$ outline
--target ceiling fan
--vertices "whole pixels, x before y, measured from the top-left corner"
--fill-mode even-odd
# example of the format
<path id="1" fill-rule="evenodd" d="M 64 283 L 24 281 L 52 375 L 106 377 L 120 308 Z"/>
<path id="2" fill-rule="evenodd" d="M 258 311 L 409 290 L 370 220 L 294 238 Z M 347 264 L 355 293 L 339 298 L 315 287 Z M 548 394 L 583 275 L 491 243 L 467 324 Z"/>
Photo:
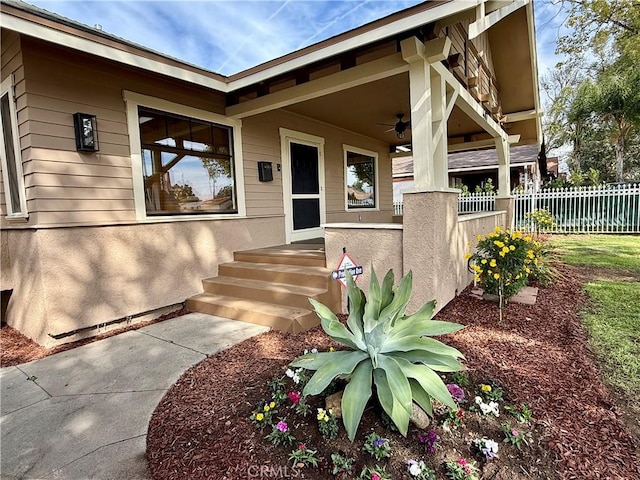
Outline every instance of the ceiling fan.
<path id="1" fill-rule="evenodd" d="M 380 125 L 388 126 L 393 127 L 385 131 L 385 133 L 388 132 L 395 131 L 397 137 L 400 139 L 404 138 L 406 129 L 410 127 L 410 121 L 403 121 L 404 114 L 399 112 L 396 116 L 398 120 L 394 125 L 380 123 Z"/>

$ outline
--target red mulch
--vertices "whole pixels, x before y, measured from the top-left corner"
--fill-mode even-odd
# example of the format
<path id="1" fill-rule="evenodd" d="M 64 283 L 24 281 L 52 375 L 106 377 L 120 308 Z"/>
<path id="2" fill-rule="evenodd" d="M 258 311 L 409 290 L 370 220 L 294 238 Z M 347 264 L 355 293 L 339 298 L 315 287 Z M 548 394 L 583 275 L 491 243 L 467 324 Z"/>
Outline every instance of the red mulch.
<path id="1" fill-rule="evenodd" d="M 88 338 L 68 343 L 54 347 L 48 349 L 36 343 L 13 328 L 2 322 L 0 333 L 0 367 L 7 367 L 17 365 L 68 350 L 113 336 L 127 331 L 136 330 L 143 327 L 189 313 L 189 311 L 183 306 L 181 309 L 165 314 L 155 319 L 128 325 L 123 327 L 116 328 L 107 332 Z"/>
<path id="2" fill-rule="evenodd" d="M 497 305 L 469 296 L 467 289 L 438 314 L 437 318 L 464 324 L 468 327 L 444 340 L 464 352 L 473 381 L 490 380 L 504 387 L 511 402 L 522 401 L 533 407 L 537 444 L 522 457 L 512 454 L 501 454 L 525 471 L 509 470 L 509 462 L 502 462 L 503 473 L 484 471 L 485 478 L 640 479 L 640 455 L 598 373 L 577 313 L 587 300 L 575 270 L 559 265 L 559 278 L 553 286 L 540 289 L 536 306 L 508 304 L 504 323 L 499 326 Z M 307 348 L 327 349 L 332 343 L 319 328 L 295 335 L 268 332 L 210 357 L 186 372 L 170 390 L 158 406 L 150 422 L 147 439 L 147 455 L 153 479 L 247 479 L 249 466 L 287 465 L 286 456 L 261 440 L 265 433 L 257 431 L 246 418 L 258 402 L 266 398 L 265 381 L 282 373 L 288 362 Z M 304 470 L 305 478 L 331 478 L 326 464 L 318 470 Z M 357 437 L 362 437 L 370 426 L 377 426 L 370 409 L 363 418 L 365 423 Z M 355 453 L 347 440 L 338 437 L 340 449 L 349 454 Z M 322 440 L 312 436 L 309 444 L 318 447 Z M 398 473 L 400 467 L 390 462 L 393 471 Z M 551 453 L 555 459 L 552 463 L 544 453 Z"/>

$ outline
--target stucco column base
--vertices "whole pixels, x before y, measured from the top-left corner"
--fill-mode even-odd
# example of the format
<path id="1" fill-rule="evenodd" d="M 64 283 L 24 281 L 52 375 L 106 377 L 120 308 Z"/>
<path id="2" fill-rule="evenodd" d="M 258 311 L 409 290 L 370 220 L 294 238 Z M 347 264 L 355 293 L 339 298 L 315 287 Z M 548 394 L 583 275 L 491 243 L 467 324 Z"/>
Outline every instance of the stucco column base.
<path id="1" fill-rule="evenodd" d="M 505 228 L 513 228 L 514 224 L 515 212 L 515 197 L 511 196 L 506 196 L 502 197 L 496 197 L 495 202 L 495 211 L 506 211 L 506 225 L 502 226 Z"/>
<path id="2" fill-rule="evenodd" d="M 403 200 L 404 205 L 403 234 L 403 269 L 406 274 L 410 269 L 413 273 L 413 292 L 407 313 L 412 313 L 428 301 L 437 300 L 437 311 L 455 297 L 457 281 L 456 254 L 458 213 L 457 208 L 458 190 L 453 191 L 405 192 Z"/>

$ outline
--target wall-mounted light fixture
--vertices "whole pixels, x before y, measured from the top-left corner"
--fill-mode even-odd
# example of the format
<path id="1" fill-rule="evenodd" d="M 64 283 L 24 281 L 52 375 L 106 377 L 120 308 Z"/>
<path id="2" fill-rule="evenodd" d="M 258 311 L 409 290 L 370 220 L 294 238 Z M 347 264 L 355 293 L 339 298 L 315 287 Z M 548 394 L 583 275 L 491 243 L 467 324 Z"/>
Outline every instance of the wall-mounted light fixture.
<path id="1" fill-rule="evenodd" d="M 77 151 L 84 151 L 93 152 L 98 151 L 97 125 L 96 120 L 96 116 L 94 115 L 83 113 L 77 113 L 73 114 L 74 120 L 76 147 Z"/>

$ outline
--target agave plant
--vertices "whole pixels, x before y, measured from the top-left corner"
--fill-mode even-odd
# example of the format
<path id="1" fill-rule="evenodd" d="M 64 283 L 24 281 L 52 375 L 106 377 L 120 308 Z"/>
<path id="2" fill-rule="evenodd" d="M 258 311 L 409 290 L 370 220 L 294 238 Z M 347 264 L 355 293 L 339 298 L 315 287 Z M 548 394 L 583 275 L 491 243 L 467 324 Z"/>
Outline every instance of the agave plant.
<path id="1" fill-rule="evenodd" d="M 414 401 L 432 417 L 431 397 L 453 408 L 457 406 L 437 372 L 454 372 L 466 368 L 456 359 L 464 357 L 459 351 L 429 337 L 459 331 L 463 326 L 455 323 L 432 320 L 435 307 L 435 300 L 426 304 L 412 315 L 405 315 L 412 289 L 412 273 L 408 272 L 394 291 L 394 275 L 391 269 L 380 284 L 372 267 L 368 302 L 363 292 L 347 274 L 347 280 L 350 309 L 346 327 L 328 307 L 312 299 L 310 301 L 321 320 L 323 330 L 334 340 L 350 348 L 352 350 L 306 354 L 294 360 L 290 366 L 316 371 L 303 390 L 303 395 L 317 395 L 324 391 L 334 378 L 351 376 L 342 396 L 342 417 L 349 439 L 353 441 L 364 410 L 373 392 L 373 384 L 380 404 L 402 434 L 406 435 Z"/>

